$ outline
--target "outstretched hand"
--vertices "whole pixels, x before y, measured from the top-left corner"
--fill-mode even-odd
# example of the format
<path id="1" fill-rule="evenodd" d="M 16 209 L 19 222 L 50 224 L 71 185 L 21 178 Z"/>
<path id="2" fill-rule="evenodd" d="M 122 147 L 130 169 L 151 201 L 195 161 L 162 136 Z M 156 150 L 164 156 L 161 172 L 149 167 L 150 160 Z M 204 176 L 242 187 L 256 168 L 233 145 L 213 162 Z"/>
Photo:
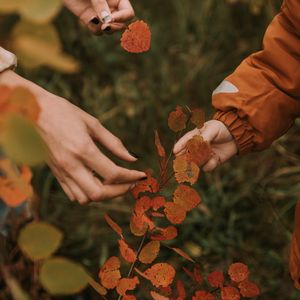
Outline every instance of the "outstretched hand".
<path id="1" fill-rule="evenodd" d="M 128 21 L 134 17 L 134 11 L 131 4 L 129 0 L 64 0 L 65 6 L 74 14 L 95 34 L 99 35 L 103 33 L 103 32 L 110 33 L 126 28 L 126 24 L 124 22 Z"/>
<path id="2" fill-rule="evenodd" d="M 182 137 L 175 145 L 173 151 L 176 156 L 184 153 L 187 142 L 196 135 L 201 135 L 205 141 L 209 142 L 213 151 L 213 155 L 207 163 L 203 167 L 204 172 L 209 172 L 215 169 L 218 165 L 223 163 L 228 160 L 238 152 L 237 146 L 230 132 L 227 128 L 222 122 L 215 120 L 207 121 L 201 129 L 195 129 L 189 132 Z"/>

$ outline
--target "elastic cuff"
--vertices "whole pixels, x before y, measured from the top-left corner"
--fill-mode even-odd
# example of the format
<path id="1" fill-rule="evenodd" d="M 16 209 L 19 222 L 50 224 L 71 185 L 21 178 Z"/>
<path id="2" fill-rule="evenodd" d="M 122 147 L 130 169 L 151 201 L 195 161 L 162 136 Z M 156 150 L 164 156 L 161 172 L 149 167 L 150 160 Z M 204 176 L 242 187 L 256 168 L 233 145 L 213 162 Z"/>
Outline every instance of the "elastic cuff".
<path id="1" fill-rule="evenodd" d="M 0 48 L 0 72 L 2 72 L 8 69 L 12 69 L 16 67 L 17 65 L 17 60 L 16 56 L 12 53 L 8 51 L 1 47 Z"/>
<path id="2" fill-rule="evenodd" d="M 253 148 L 254 144 L 253 140 L 254 134 L 253 130 L 249 124 L 238 117 L 238 115 L 233 111 L 224 112 L 222 111 L 217 111 L 214 116 L 213 119 L 220 121 L 225 124 L 226 128 L 227 127 L 234 138 L 236 142 L 238 149 L 238 154 L 242 155 L 247 153 L 251 151 Z"/>

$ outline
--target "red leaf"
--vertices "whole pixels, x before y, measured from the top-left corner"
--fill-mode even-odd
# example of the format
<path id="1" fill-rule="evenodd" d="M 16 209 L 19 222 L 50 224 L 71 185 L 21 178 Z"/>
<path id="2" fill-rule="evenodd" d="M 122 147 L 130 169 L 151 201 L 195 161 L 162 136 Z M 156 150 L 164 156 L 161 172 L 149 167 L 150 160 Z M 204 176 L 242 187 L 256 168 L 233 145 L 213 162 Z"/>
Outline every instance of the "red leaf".
<path id="1" fill-rule="evenodd" d="M 147 174 L 147 179 L 140 182 L 132 189 L 132 193 L 135 199 L 139 198 L 139 194 L 144 192 L 157 193 L 159 189 L 159 185 L 156 179 L 151 176 L 152 175 L 146 172 Z"/>
<path id="2" fill-rule="evenodd" d="M 203 282 L 203 278 L 201 274 L 199 266 L 195 266 L 193 271 L 195 280 L 198 284 L 201 284 Z"/>
<path id="3" fill-rule="evenodd" d="M 154 211 L 157 211 L 159 208 L 164 207 L 166 202 L 164 197 L 160 196 L 158 196 L 154 197 L 151 201 L 151 206 Z"/>
<path id="4" fill-rule="evenodd" d="M 204 291 L 196 291 L 195 295 L 193 296 L 192 300 L 215 300 L 215 299 L 214 295 L 208 292 Z"/>
<path id="5" fill-rule="evenodd" d="M 158 155 L 162 158 L 165 158 L 166 157 L 166 153 L 164 147 L 162 146 L 160 138 L 157 129 L 155 132 L 155 143 L 157 150 Z"/>
<path id="6" fill-rule="evenodd" d="M 169 286 L 173 282 L 176 272 L 174 268 L 170 265 L 166 263 L 157 263 L 152 266 L 144 272 L 144 273 L 155 287 L 161 287 L 159 286 L 165 287 Z"/>
<path id="7" fill-rule="evenodd" d="M 196 262 L 186 253 L 182 250 L 178 248 L 168 247 L 171 249 L 179 255 L 188 260 L 194 263 Z"/>
<path id="8" fill-rule="evenodd" d="M 197 181 L 199 177 L 200 171 L 199 167 L 193 162 L 187 161 L 186 155 L 180 155 L 182 156 L 177 156 L 173 162 L 173 166 L 174 174 L 175 178 L 178 183 L 182 183 L 187 182 L 191 184 L 193 184 Z"/>
<path id="9" fill-rule="evenodd" d="M 177 280 L 176 284 L 177 290 L 177 299 L 175 300 L 184 300 L 186 297 L 186 292 L 183 281 L 181 280 Z"/>
<path id="10" fill-rule="evenodd" d="M 235 263 L 231 264 L 228 270 L 228 274 L 229 274 L 231 280 L 238 283 L 247 279 L 249 275 L 249 271 L 248 266 L 242 263 Z"/>
<path id="11" fill-rule="evenodd" d="M 150 291 L 150 293 L 153 299 L 156 300 L 169 300 L 169 298 L 159 294 L 158 293 L 154 291 Z"/>
<path id="12" fill-rule="evenodd" d="M 104 263 L 99 272 L 99 276 L 101 283 L 105 288 L 110 289 L 114 289 L 117 285 L 121 277 L 120 270 L 120 261 L 118 257 L 112 256 Z"/>
<path id="13" fill-rule="evenodd" d="M 120 280 L 116 288 L 117 293 L 120 295 L 124 296 L 128 290 L 134 290 L 139 283 L 140 283 L 138 277 L 136 276 L 132 278 L 124 278 L 120 279 Z"/>
<path id="14" fill-rule="evenodd" d="M 160 248 L 160 242 L 158 241 L 150 241 L 143 247 L 139 255 L 139 259 L 142 263 L 146 264 L 150 264 L 151 263 L 157 258 Z"/>
<path id="15" fill-rule="evenodd" d="M 248 298 L 257 297 L 260 293 L 260 291 L 256 284 L 253 283 L 247 280 L 243 280 L 245 281 L 240 282 L 238 286 L 240 290 L 241 295 L 246 298 Z"/>
<path id="16" fill-rule="evenodd" d="M 119 249 L 122 256 L 127 262 L 132 263 L 136 261 L 137 257 L 137 256 L 134 250 L 130 248 L 126 242 L 122 239 L 118 241 L 119 245 Z"/>
<path id="17" fill-rule="evenodd" d="M 148 228 L 148 226 L 146 222 L 144 220 L 144 214 L 142 215 L 138 215 L 134 213 L 133 213 L 130 220 L 130 229 L 133 235 L 138 236 L 143 236 L 146 232 Z"/>
<path id="18" fill-rule="evenodd" d="M 137 215 L 142 214 L 148 211 L 151 207 L 152 203 L 151 199 L 147 196 L 144 196 L 136 200 L 134 209 Z"/>
<path id="19" fill-rule="evenodd" d="M 151 238 L 152 240 L 161 241 L 171 240 L 177 237 L 178 233 L 176 227 L 172 226 L 169 226 L 165 228 L 161 228 L 157 227 L 155 233 L 151 235 Z"/>
<path id="20" fill-rule="evenodd" d="M 196 206 L 200 204 L 201 200 L 201 199 L 197 191 L 190 187 L 185 185 L 179 185 L 176 190 L 175 190 L 173 199 L 174 203 L 175 203 L 181 206 L 184 210 L 189 211 L 196 207 Z"/>
<path id="21" fill-rule="evenodd" d="M 199 109 L 193 109 L 191 112 L 191 122 L 199 128 L 203 127 L 205 120 L 205 114 L 203 110 Z"/>
<path id="22" fill-rule="evenodd" d="M 168 125 L 171 130 L 175 132 L 178 132 L 186 128 L 186 124 L 188 119 L 187 115 L 184 113 L 182 107 L 178 106 L 177 106 L 175 111 L 173 111 L 169 114 L 168 121 Z"/>
<path id="23" fill-rule="evenodd" d="M 210 146 L 208 142 L 204 141 L 202 137 L 199 135 L 195 135 L 194 137 L 187 142 L 186 148 L 186 152 L 187 160 L 190 161 L 194 162 L 196 165 L 201 166 L 205 164 L 210 158 L 212 154 L 212 151 Z"/>
<path id="24" fill-rule="evenodd" d="M 123 232 L 121 227 L 116 223 L 112 220 L 108 214 L 105 214 L 104 217 L 109 226 L 123 239 L 124 238 L 123 236 Z"/>
<path id="25" fill-rule="evenodd" d="M 186 216 L 186 212 L 179 204 L 172 202 L 168 202 L 165 204 L 165 208 L 164 211 L 168 220 L 173 224 L 180 224 L 185 220 Z"/>
<path id="26" fill-rule="evenodd" d="M 238 290 L 234 287 L 230 286 L 226 286 L 221 289 L 221 299 L 224 300 L 240 300 L 240 294 Z"/>
<path id="27" fill-rule="evenodd" d="M 122 33 L 121 41 L 121 45 L 123 48 L 125 50 L 132 53 L 140 53 L 149 51 L 151 44 L 151 33 L 148 24 L 143 21 L 135 21 L 134 23 L 130 24 L 123 34 Z"/>
<path id="28" fill-rule="evenodd" d="M 222 272 L 218 271 L 213 271 L 215 272 L 211 272 L 207 277 L 207 279 L 210 285 L 215 288 L 223 287 L 224 281 L 224 276 Z"/>

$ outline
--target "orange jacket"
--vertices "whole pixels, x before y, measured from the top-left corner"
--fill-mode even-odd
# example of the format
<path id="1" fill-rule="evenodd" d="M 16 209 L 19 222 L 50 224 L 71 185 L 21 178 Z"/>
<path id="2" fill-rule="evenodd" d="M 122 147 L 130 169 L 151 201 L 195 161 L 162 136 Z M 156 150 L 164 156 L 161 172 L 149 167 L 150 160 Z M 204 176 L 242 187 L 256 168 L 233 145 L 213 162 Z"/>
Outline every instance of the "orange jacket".
<path id="1" fill-rule="evenodd" d="M 262 150 L 270 146 L 273 141 L 285 133 L 293 124 L 296 118 L 300 116 L 300 0 L 285 0 L 278 15 L 273 19 L 266 32 L 263 43 L 263 50 L 253 54 L 244 60 L 236 70 L 222 82 L 220 86 L 213 93 L 212 102 L 217 111 L 214 118 L 223 122 L 229 129 L 234 137 L 239 149 L 239 153 L 243 154 L 252 151 Z M 296 287 L 300 290 L 300 203 L 296 210 L 296 224 L 292 242 L 290 261 L 290 271 Z"/>

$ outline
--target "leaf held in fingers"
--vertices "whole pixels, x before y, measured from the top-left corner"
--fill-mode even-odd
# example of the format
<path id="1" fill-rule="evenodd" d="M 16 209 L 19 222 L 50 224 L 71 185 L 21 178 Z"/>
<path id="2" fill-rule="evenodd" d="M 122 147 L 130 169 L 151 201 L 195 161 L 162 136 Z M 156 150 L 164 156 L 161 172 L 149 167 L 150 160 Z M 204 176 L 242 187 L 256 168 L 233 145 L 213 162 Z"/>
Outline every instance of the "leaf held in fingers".
<path id="1" fill-rule="evenodd" d="M 132 263 L 136 261 L 137 257 L 137 256 L 134 250 L 130 248 L 126 242 L 122 239 L 118 241 L 119 245 L 120 252 L 122 256 L 127 262 Z"/>
<path id="2" fill-rule="evenodd" d="M 114 256 L 112 256 L 104 263 L 100 270 L 98 275 L 102 285 L 106 288 L 109 289 L 114 289 L 117 285 L 121 277 L 120 268 L 120 261 L 118 257 Z"/>
<path id="3" fill-rule="evenodd" d="M 170 265 L 166 263 L 158 263 L 148 268 L 144 273 L 155 287 L 166 287 L 170 285 L 173 281 L 176 273 L 174 268 Z"/>
<path id="4" fill-rule="evenodd" d="M 211 286 L 215 288 L 221 288 L 223 286 L 224 282 L 224 276 L 222 272 L 218 271 L 212 271 L 207 277 L 207 279 L 210 285 Z"/>
<path id="5" fill-rule="evenodd" d="M 173 226 L 169 226 L 165 228 L 160 228 L 158 227 L 156 228 L 154 233 L 152 233 L 151 238 L 152 240 L 161 241 L 172 240 L 177 237 L 178 233 L 177 228 Z"/>
<path id="6" fill-rule="evenodd" d="M 184 210 L 189 211 L 193 209 L 199 205 L 201 201 L 201 199 L 197 191 L 190 187 L 186 185 L 179 185 L 175 191 L 173 197 L 173 201 L 184 209 Z"/>
<path id="7" fill-rule="evenodd" d="M 193 124 L 199 129 L 203 127 L 205 120 L 205 115 L 204 110 L 196 108 L 198 109 L 193 109 L 191 112 L 191 120 L 192 124 Z"/>
<path id="8" fill-rule="evenodd" d="M 230 279 L 234 282 L 238 283 L 243 281 L 247 279 L 249 275 L 249 270 L 247 265 L 237 262 L 239 263 L 235 263 L 231 264 L 228 270 L 228 274 L 230 277 Z"/>
<path id="9" fill-rule="evenodd" d="M 173 169 L 175 174 L 175 178 L 178 183 L 182 183 L 187 182 L 191 184 L 191 185 L 197 182 L 198 178 L 199 178 L 200 170 L 198 166 L 193 162 L 191 161 L 187 161 L 186 157 L 187 156 L 183 155 L 181 156 L 177 156 L 173 162 Z"/>
<path id="10" fill-rule="evenodd" d="M 175 111 L 173 111 L 169 114 L 168 121 L 168 125 L 171 130 L 175 132 L 178 132 L 186 128 L 186 124 L 188 120 L 188 118 L 186 114 L 184 112 L 182 108 L 183 107 L 177 106 Z"/>
<path id="11" fill-rule="evenodd" d="M 139 261 L 145 264 L 149 264 L 153 262 L 157 257 L 160 249 L 160 242 L 158 241 L 150 241 L 143 247 L 139 255 Z"/>
<path id="12" fill-rule="evenodd" d="M 260 296 L 260 291 L 256 284 L 251 282 L 246 279 L 246 280 L 243 281 L 239 283 L 238 287 L 242 296 L 246 298 L 248 298 L 257 297 L 259 294 Z"/>
<path id="13" fill-rule="evenodd" d="M 238 290 L 234 287 L 230 286 L 226 286 L 221 289 L 221 299 L 224 300 L 240 300 L 240 294 Z"/>
<path id="14" fill-rule="evenodd" d="M 132 278 L 124 278 L 120 279 L 116 288 L 117 293 L 120 295 L 125 296 L 127 291 L 130 290 L 128 291 L 134 290 L 139 283 L 140 283 L 138 277 L 136 276 Z"/>
<path id="15" fill-rule="evenodd" d="M 170 247 L 170 249 L 171 249 L 179 255 L 188 260 L 192 262 L 193 263 L 195 263 L 195 261 L 186 253 L 182 250 L 178 248 Z"/>
<path id="16" fill-rule="evenodd" d="M 129 52 L 134 53 L 140 53 L 149 51 L 149 50 L 151 46 L 151 32 L 149 27 L 148 24 L 141 20 L 140 21 L 136 21 L 129 25 L 128 27 L 122 35 L 121 40 L 121 45 L 123 49 Z"/>
<path id="17" fill-rule="evenodd" d="M 122 238 L 123 238 L 123 233 L 122 229 L 117 223 L 112 220 L 108 214 L 105 214 L 104 217 L 109 226 Z"/>
<path id="18" fill-rule="evenodd" d="M 168 220 L 173 224 L 180 224 L 185 220 L 186 216 L 186 210 L 180 205 L 176 203 L 172 202 L 168 202 L 165 204 L 165 208 L 164 211 Z"/>
<path id="19" fill-rule="evenodd" d="M 212 151 L 209 143 L 203 140 L 203 139 L 200 135 L 196 135 L 186 143 L 186 156 L 188 161 L 192 161 L 193 162 L 198 166 L 200 167 L 206 163 L 210 158 L 212 154 Z"/>
<path id="20" fill-rule="evenodd" d="M 192 298 L 192 300 L 215 300 L 215 299 L 214 295 L 206 291 L 200 290 L 201 291 L 196 291 L 195 295 Z"/>

